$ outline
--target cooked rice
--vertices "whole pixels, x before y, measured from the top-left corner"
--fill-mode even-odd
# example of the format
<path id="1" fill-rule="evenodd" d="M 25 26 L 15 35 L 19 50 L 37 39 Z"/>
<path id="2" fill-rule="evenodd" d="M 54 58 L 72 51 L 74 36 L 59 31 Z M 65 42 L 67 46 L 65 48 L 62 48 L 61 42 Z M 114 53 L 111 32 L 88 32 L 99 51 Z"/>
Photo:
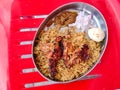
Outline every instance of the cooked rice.
<path id="1" fill-rule="evenodd" d="M 84 32 L 76 32 L 76 27 L 74 26 L 75 27 L 70 27 L 67 29 L 63 31 L 59 31 L 61 27 L 60 25 L 57 25 L 53 28 L 48 28 L 48 30 L 47 31 L 43 30 L 40 34 L 39 33 L 38 40 L 36 40 L 37 44 L 34 47 L 34 53 L 36 57 L 35 58 L 35 62 L 40 72 L 47 77 L 51 79 L 52 79 L 50 73 L 49 66 L 49 62 L 45 55 L 44 54 L 41 50 L 42 46 L 43 47 L 42 43 L 45 43 L 50 45 L 49 49 L 52 50 L 53 50 L 54 46 L 54 41 L 56 37 L 61 36 L 66 36 L 68 35 L 68 31 L 71 36 L 70 40 L 69 38 L 68 40 L 67 37 L 64 37 L 63 40 L 64 41 L 68 42 L 66 41 L 72 42 L 72 44 L 75 48 L 75 50 L 79 48 L 80 50 L 84 44 L 87 44 L 89 46 L 90 52 L 90 57 L 89 59 L 85 61 L 81 61 L 81 62 L 76 64 L 72 67 L 71 68 L 67 68 L 64 64 L 63 60 L 61 58 L 58 62 L 57 65 L 56 69 L 57 67 L 57 72 L 54 78 L 54 80 L 62 81 L 66 81 L 74 79 L 79 77 L 86 73 L 94 64 L 98 59 L 99 57 L 101 48 L 100 43 L 98 43 L 90 39 L 86 39 L 86 33 Z M 72 54 L 73 54 L 74 51 L 69 52 Z"/>

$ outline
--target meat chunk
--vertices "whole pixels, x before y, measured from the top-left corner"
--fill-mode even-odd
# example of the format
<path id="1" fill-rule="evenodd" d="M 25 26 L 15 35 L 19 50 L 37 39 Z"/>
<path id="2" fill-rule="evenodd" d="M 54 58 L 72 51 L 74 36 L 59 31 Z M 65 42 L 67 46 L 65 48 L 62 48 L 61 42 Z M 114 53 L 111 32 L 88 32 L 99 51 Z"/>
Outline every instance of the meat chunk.
<path id="1" fill-rule="evenodd" d="M 75 61 L 76 56 L 73 56 L 71 59 L 71 55 L 70 57 L 69 52 L 72 52 L 74 48 L 70 42 L 64 42 L 64 47 L 63 56 L 63 60 L 66 67 L 70 68 L 72 66 L 74 66 L 72 65 L 76 62 Z"/>
<path id="2" fill-rule="evenodd" d="M 55 25 L 57 25 L 58 24 L 67 26 L 67 25 L 75 22 L 76 20 L 77 12 L 63 11 L 63 12 L 56 16 L 54 20 Z"/>
<path id="3" fill-rule="evenodd" d="M 89 48 L 87 44 L 84 44 L 82 49 L 78 52 L 77 51 L 77 56 L 78 54 L 79 58 L 82 58 L 80 59 L 84 61 L 88 59 L 89 59 L 90 55 L 89 50 Z"/>
<path id="4" fill-rule="evenodd" d="M 63 52 L 62 49 L 61 45 L 62 47 L 62 37 L 57 37 L 56 39 L 57 43 L 53 51 L 53 52 L 50 53 L 48 58 L 49 60 L 49 65 L 51 77 L 55 78 L 54 77 L 57 71 L 56 68 L 58 61 L 61 57 Z"/>
<path id="5" fill-rule="evenodd" d="M 61 56 L 61 52 L 60 48 L 55 48 L 51 55 L 51 57 L 49 59 L 49 65 L 51 77 L 54 77 L 56 73 L 56 69 L 57 63 Z"/>
<path id="6" fill-rule="evenodd" d="M 64 48 L 63 57 L 64 63 L 67 68 L 69 68 L 75 65 L 75 64 L 80 63 L 81 60 L 85 61 L 85 60 L 89 59 L 90 55 L 89 52 L 89 48 L 87 44 L 84 44 L 82 49 L 80 50 L 78 50 L 74 51 L 73 55 L 71 56 L 68 54 L 69 50 L 74 48 L 73 47 L 70 43 L 64 43 Z M 73 51 L 73 50 L 72 49 L 72 51 Z"/>
<path id="7" fill-rule="evenodd" d="M 63 47 L 64 45 L 63 57 L 64 63 L 67 68 L 68 66 L 68 52 L 69 46 L 68 48 L 68 43 L 64 43 Z"/>

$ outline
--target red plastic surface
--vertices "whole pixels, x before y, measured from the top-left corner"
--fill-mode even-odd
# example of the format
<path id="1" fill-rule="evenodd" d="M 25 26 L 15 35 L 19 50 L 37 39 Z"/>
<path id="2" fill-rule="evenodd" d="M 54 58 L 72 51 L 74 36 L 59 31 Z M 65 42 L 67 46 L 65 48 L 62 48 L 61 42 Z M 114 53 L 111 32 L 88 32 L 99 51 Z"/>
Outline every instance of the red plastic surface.
<path id="1" fill-rule="evenodd" d="M 22 69 L 27 68 L 34 68 L 34 66 L 31 58 L 29 59 L 23 59 L 23 60 L 19 57 L 23 54 L 31 54 L 31 45 L 23 45 L 19 46 L 21 41 L 33 40 L 34 34 L 35 36 L 35 31 L 29 32 L 20 32 L 21 27 L 22 28 L 26 28 L 33 27 L 37 28 L 43 19 L 25 19 L 21 20 L 20 17 L 21 16 L 41 15 L 47 15 L 53 10 L 59 6 L 66 3 L 75 1 L 75 0 L 50 0 L 52 1 L 46 0 L 41 0 L 43 1 L 37 0 L 16 0 L 12 3 L 11 14 L 11 23 L 10 34 L 8 42 L 9 42 L 8 46 L 9 52 L 8 50 L 9 58 L 9 63 L 8 78 L 9 76 L 8 85 L 8 90 L 49 90 L 55 90 L 53 89 L 62 90 L 68 89 L 71 90 L 79 90 L 77 89 L 86 90 L 111 90 L 116 88 L 120 88 L 120 69 L 119 65 L 120 61 L 120 55 L 119 57 L 120 50 L 119 45 L 120 47 L 120 11 L 119 13 L 120 8 L 120 4 L 118 1 L 106 0 L 77 0 L 76 1 L 81 2 L 85 2 L 90 4 L 94 6 L 99 9 L 104 16 L 106 20 L 108 27 L 108 31 L 109 35 L 108 44 L 105 52 L 101 60 L 101 63 L 95 67 L 95 69 L 89 74 L 100 74 L 103 76 L 102 77 L 94 79 L 81 81 L 78 81 L 66 84 L 61 84 L 44 86 L 26 89 L 24 88 L 24 84 L 27 83 L 45 81 L 45 79 L 40 76 L 38 72 L 22 74 Z"/>

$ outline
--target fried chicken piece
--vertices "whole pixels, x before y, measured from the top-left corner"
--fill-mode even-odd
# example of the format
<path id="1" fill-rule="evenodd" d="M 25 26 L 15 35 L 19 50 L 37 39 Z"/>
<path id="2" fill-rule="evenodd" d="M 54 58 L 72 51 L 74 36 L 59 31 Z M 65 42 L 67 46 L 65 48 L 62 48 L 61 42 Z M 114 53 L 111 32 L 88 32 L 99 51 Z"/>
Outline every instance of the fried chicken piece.
<path id="1" fill-rule="evenodd" d="M 56 40 L 57 42 L 55 47 L 52 53 L 51 51 L 48 56 L 49 62 L 50 73 L 52 78 L 54 78 L 55 75 L 57 71 L 56 68 L 58 60 L 61 58 L 63 52 L 62 49 L 62 36 L 61 38 L 60 36 L 56 38 Z"/>
<path id="2" fill-rule="evenodd" d="M 85 60 L 89 59 L 90 55 L 89 50 L 89 48 L 87 44 L 84 44 L 82 49 L 81 50 L 77 50 L 73 52 L 73 53 L 72 57 L 70 57 L 69 53 L 68 55 L 69 50 L 72 50 L 73 51 L 72 48 L 73 50 L 73 48 L 72 44 L 68 43 L 64 43 L 64 48 L 63 57 L 64 63 L 67 68 L 69 68 L 73 66 L 78 63 L 80 63 L 81 60 L 85 61 Z"/>
<path id="3" fill-rule="evenodd" d="M 78 53 L 77 51 L 77 54 L 81 60 L 85 61 L 85 60 L 89 59 L 90 55 L 89 50 L 89 48 L 87 44 L 84 44 L 82 48 Z"/>
<path id="4" fill-rule="evenodd" d="M 56 70 L 57 63 L 61 56 L 61 52 L 60 48 L 55 48 L 51 55 L 51 57 L 49 59 L 49 65 L 51 77 L 54 77 L 57 71 Z"/>
<path id="5" fill-rule="evenodd" d="M 72 52 L 74 48 L 70 42 L 64 42 L 64 46 L 63 57 L 62 57 L 65 65 L 68 69 L 69 68 L 74 65 L 76 56 L 74 56 L 71 58 L 69 54 L 69 52 Z"/>

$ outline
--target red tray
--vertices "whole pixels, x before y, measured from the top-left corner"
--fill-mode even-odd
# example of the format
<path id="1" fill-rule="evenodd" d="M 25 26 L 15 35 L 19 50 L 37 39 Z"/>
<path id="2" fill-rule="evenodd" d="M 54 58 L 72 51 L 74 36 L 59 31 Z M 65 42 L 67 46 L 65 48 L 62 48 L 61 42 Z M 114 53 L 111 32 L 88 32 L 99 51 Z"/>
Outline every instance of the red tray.
<path id="1" fill-rule="evenodd" d="M 53 10 L 59 6 L 66 3 L 76 1 L 74 0 L 50 0 L 52 1 L 46 0 L 41 1 L 39 0 L 15 0 L 12 5 L 11 14 L 11 21 L 10 36 L 8 41 L 9 43 L 9 52 L 8 50 L 9 56 L 9 67 L 8 74 L 9 78 L 8 83 L 8 89 L 11 90 L 41 90 L 55 90 L 53 89 L 62 90 L 68 89 L 71 90 L 79 90 L 77 89 L 86 90 L 110 90 L 118 88 L 120 88 L 120 69 L 119 71 L 120 55 L 119 57 L 120 50 L 119 45 L 120 47 L 120 11 L 119 13 L 120 7 L 120 2 L 116 1 L 108 0 L 75 0 L 78 2 L 85 2 L 90 4 L 94 6 L 99 9 L 104 16 L 106 20 L 108 27 L 108 31 L 109 35 L 108 44 L 105 52 L 101 60 L 101 63 L 96 66 L 95 69 L 88 75 L 93 75 L 97 74 L 102 75 L 98 78 L 90 79 L 78 81 L 66 84 L 56 84 L 40 86 L 34 86 L 34 84 L 33 83 L 33 87 L 27 88 L 25 86 L 26 84 L 39 82 L 47 81 L 36 72 L 35 66 L 33 64 L 31 56 L 31 48 L 32 44 L 31 44 L 36 31 L 39 25 L 48 14 Z"/>

